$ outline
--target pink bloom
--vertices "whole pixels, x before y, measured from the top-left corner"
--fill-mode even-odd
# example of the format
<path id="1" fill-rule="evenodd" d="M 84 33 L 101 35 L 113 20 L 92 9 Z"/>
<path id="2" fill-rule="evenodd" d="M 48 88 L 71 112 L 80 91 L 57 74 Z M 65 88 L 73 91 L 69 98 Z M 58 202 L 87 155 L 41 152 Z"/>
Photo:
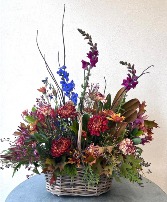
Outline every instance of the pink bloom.
<path id="1" fill-rule="evenodd" d="M 47 116 L 51 116 L 52 118 L 55 117 L 55 110 L 50 107 L 52 106 L 48 105 L 46 106 L 41 106 L 38 110 L 37 112 L 38 116 L 41 116 L 39 117 L 43 119 L 44 118 L 40 115 Z"/>
<path id="2" fill-rule="evenodd" d="M 25 116 L 29 115 L 28 114 L 28 110 L 25 110 L 21 113 Z"/>
<path id="3" fill-rule="evenodd" d="M 132 140 L 131 140 L 127 138 L 125 139 L 119 144 L 119 148 L 123 153 L 125 155 L 129 155 L 135 153 L 135 146 L 133 144 Z"/>

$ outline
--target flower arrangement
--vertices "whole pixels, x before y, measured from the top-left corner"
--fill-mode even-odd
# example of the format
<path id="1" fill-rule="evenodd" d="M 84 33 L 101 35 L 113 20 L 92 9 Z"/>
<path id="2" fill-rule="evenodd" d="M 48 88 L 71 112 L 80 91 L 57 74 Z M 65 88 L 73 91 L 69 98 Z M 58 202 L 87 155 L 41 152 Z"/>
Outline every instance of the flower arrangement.
<path id="1" fill-rule="evenodd" d="M 127 101 L 127 95 L 129 91 L 137 86 L 139 78 L 145 74 L 150 67 L 146 69 L 138 76 L 134 66 L 129 63 L 121 61 L 120 64 L 126 67 L 128 71 L 127 78 L 123 80 L 122 87 L 118 92 L 113 100 L 111 100 L 111 94 L 105 95 L 105 89 L 103 93 L 99 92 L 99 85 L 90 83 L 91 70 L 97 66 L 99 52 L 97 48 L 97 44 L 92 42 L 92 37 L 84 31 L 77 29 L 88 42 L 90 49 L 87 55 L 87 60 L 81 60 L 84 77 L 84 82 L 81 87 L 81 94 L 75 92 L 75 85 L 74 81 L 70 79 L 64 59 L 64 65 L 59 67 L 56 74 L 61 78 L 60 85 L 56 80 L 54 75 L 50 69 L 40 49 L 37 40 L 37 46 L 49 73 L 54 82 L 54 86 L 49 82 L 48 78 L 42 79 L 43 85 L 37 90 L 41 93 L 41 97 L 36 99 L 36 103 L 30 111 L 26 110 L 22 112 L 23 121 L 14 134 L 16 138 L 9 148 L 1 154 L 2 168 L 7 167 L 13 167 L 15 172 L 22 166 L 35 173 L 51 173 L 50 185 L 56 181 L 57 176 L 63 176 L 67 175 L 73 177 L 77 175 L 77 168 L 82 168 L 84 171 L 83 179 L 90 184 L 98 183 L 101 175 L 105 175 L 108 177 L 112 177 L 118 180 L 122 177 L 129 179 L 132 182 L 142 183 L 142 168 L 151 165 L 142 158 L 142 150 L 139 145 L 144 145 L 152 141 L 153 129 L 158 127 L 157 122 L 148 120 L 145 109 L 146 105 L 145 102 L 140 102 L 137 98 Z"/>

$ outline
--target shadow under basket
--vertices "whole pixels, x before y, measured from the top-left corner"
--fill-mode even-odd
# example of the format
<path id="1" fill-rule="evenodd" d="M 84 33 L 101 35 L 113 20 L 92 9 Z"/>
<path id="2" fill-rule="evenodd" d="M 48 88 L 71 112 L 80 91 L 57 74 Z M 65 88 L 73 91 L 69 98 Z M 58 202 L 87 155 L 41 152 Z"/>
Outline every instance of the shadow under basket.
<path id="1" fill-rule="evenodd" d="M 104 175 L 101 176 L 98 184 L 92 185 L 88 185 L 88 183 L 84 182 L 83 179 L 84 171 L 80 169 L 78 169 L 78 175 L 72 178 L 67 176 L 57 176 L 56 182 L 54 184 L 50 184 L 50 180 L 52 176 L 52 174 L 51 173 L 47 173 L 45 174 L 46 180 L 46 189 L 53 194 L 59 196 L 63 195 L 76 196 L 98 196 L 110 190 L 111 189 L 112 179 Z"/>

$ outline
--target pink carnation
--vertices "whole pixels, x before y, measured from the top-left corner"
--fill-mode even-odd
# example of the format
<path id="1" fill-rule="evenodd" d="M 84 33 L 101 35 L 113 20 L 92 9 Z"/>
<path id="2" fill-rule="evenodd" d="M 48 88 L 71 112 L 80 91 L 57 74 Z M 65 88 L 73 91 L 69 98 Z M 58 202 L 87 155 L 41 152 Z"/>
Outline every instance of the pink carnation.
<path id="1" fill-rule="evenodd" d="M 124 153 L 122 154 L 129 155 L 135 153 L 135 146 L 133 144 L 132 140 L 131 140 L 127 138 L 125 139 L 119 144 L 119 149 Z"/>

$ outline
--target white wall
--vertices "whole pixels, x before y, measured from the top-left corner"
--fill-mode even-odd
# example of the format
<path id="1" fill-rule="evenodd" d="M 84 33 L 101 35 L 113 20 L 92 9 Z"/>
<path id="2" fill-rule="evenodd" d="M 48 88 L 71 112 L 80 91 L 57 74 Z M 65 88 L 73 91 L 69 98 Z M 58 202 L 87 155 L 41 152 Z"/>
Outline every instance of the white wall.
<path id="1" fill-rule="evenodd" d="M 0 105 L 0 137 L 10 137 L 12 133 L 16 130 L 21 120 L 21 112 L 25 109 L 30 108 L 35 102 L 35 98 L 39 95 L 36 89 L 42 86 L 41 81 L 48 75 L 43 62 L 37 50 L 35 40 L 37 28 L 39 31 L 39 41 L 41 48 L 46 55 L 47 60 L 54 73 L 57 71 L 57 52 L 63 53 L 61 33 L 61 24 L 64 2 L 66 6 L 65 22 L 66 62 L 70 74 L 70 78 L 74 80 L 77 85 L 76 89 L 79 91 L 82 78 L 81 60 L 85 58 L 88 47 L 82 37 L 77 31 L 77 28 L 81 28 L 92 35 L 94 42 L 98 42 L 98 48 L 100 53 L 98 66 L 92 72 L 92 81 L 97 82 L 104 83 L 103 78 L 106 75 L 107 83 L 107 92 L 111 92 L 114 96 L 126 74 L 126 69 L 122 66 L 118 64 L 120 60 L 131 62 L 135 64 L 139 73 L 148 66 L 154 64 L 154 68 L 150 69 L 151 73 L 142 77 L 137 88 L 129 93 L 129 99 L 136 97 L 148 104 L 147 109 L 150 119 L 155 119 L 159 124 L 160 128 L 155 130 L 154 141 L 150 144 L 144 147 L 144 155 L 146 160 L 152 163 L 151 169 L 153 173 L 146 176 L 160 186 L 163 190 L 167 192 L 167 136 L 166 132 L 167 118 L 166 114 L 167 112 L 167 83 L 166 79 L 167 73 L 167 63 L 166 59 L 167 53 L 167 0 L 85 0 L 0 0 L 0 90 L 1 94 Z M 0 171 L 1 189 L 0 187 L 1 199 L 3 202 L 7 195 L 17 184 L 26 179 L 24 170 L 11 180 L 11 170 Z M 61 58 L 61 65 L 63 63 L 62 56 Z M 4 148 L 1 142 L 1 148 Z"/>

